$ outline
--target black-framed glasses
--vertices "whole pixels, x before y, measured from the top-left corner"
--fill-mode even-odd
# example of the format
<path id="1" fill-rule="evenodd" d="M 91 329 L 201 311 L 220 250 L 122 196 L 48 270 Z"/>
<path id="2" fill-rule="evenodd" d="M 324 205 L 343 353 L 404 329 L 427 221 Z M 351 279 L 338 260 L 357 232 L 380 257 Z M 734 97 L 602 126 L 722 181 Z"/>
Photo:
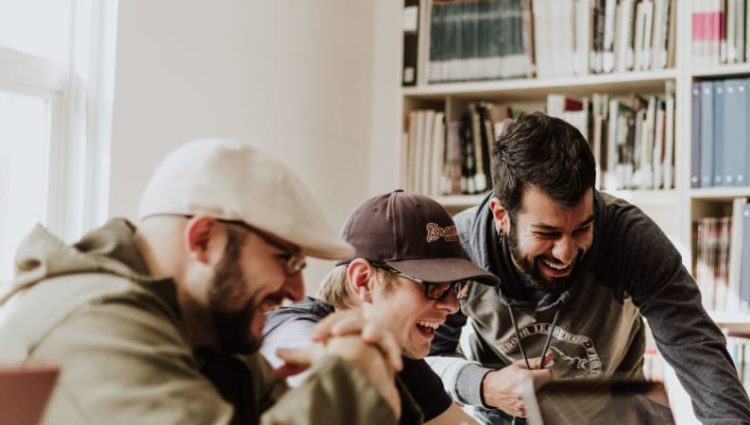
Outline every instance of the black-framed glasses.
<path id="1" fill-rule="evenodd" d="M 451 292 L 455 293 L 458 300 L 464 299 L 468 294 L 470 280 L 465 280 L 450 282 L 431 282 L 405 274 L 383 264 L 372 263 L 375 267 L 405 278 L 423 286 L 424 294 L 427 299 L 438 301 L 444 301 Z"/>
<path id="2" fill-rule="evenodd" d="M 272 236 L 265 232 L 241 221 L 225 220 L 216 220 L 223 223 L 237 225 L 259 236 L 267 244 L 277 249 L 282 252 L 277 256 L 285 267 L 285 271 L 288 276 L 293 276 L 301 272 L 306 266 L 306 260 L 304 255 L 299 248 L 293 247 L 282 243 Z"/>

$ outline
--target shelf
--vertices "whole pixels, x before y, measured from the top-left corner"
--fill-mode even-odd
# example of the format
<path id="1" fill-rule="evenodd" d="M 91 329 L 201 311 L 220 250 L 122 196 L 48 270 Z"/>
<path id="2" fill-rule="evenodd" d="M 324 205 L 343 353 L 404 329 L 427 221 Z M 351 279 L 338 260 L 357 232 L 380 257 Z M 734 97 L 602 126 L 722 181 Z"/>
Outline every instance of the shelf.
<path id="1" fill-rule="evenodd" d="M 605 192 L 611 195 L 625 200 L 640 207 L 676 207 L 678 203 L 678 198 L 676 190 L 671 189 L 669 190 L 629 190 L 607 191 Z"/>
<path id="2" fill-rule="evenodd" d="M 709 314 L 719 327 L 730 331 L 746 333 L 750 333 L 750 314 L 735 312 L 712 312 Z"/>
<path id="3" fill-rule="evenodd" d="M 480 194 L 476 195 L 455 195 L 437 196 L 433 198 L 447 209 L 452 210 L 467 208 L 478 205 L 485 198 L 486 194 Z"/>
<path id="4" fill-rule="evenodd" d="M 664 91 L 664 82 L 677 79 L 678 72 L 674 69 L 667 70 L 606 74 L 548 79 L 518 79 L 472 82 L 463 82 L 427 85 L 427 86 L 405 88 L 401 91 L 403 96 L 428 100 L 438 100 L 448 96 L 469 99 L 479 98 L 489 100 L 501 98 L 508 101 L 537 99 L 557 90 L 570 95 L 579 95 L 588 94 L 594 91 L 602 91 L 613 94 L 629 94 L 633 92 L 657 92 Z"/>
<path id="5" fill-rule="evenodd" d="M 750 187 L 714 187 L 708 188 L 691 189 L 690 196 L 693 199 L 718 200 L 730 200 L 739 197 L 750 197 Z"/>
<path id="6" fill-rule="evenodd" d="M 695 70 L 691 72 L 692 77 L 704 79 L 714 77 L 729 77 L 739 75 L 750 74 L 750 64 L 746 63 L 740 64 L 722 65 L 709 68 Z"/>
<path id="7" fill-rule="evenodd" d="M 674 190 L 623 190 L 621 191 L 607 191 L 608 194 L 625 200 L 640 207 L 676 207 L 678 200 L 677 192 Z M 466 208 L 477 205 L 483 200 L 486 194 L 480 194 L 476 195 L 455 195 L 437 196 L 433 198 L 445 207 L 451 209 L 462 208 Z"/>

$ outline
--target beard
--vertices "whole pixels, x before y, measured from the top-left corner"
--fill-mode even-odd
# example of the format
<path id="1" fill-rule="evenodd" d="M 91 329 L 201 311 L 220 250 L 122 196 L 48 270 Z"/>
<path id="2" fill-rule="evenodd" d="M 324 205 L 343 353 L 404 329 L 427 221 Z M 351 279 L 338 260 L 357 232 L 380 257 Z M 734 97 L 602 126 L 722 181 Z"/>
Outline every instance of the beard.
<path id="1" fill-rule="evenodd" d="M 240 265 L 240 257 L 242 242 L 234 240 L 230 237 L 223 258 L 219 263 L 215 274 L 212 280 L 209 295 L 209 304 L 219 345 L 224 352 L 249 354 L 257 351 L 261 344 L 261 337 L 252 334 L 251 327 L 255 311 L 254 297 L 249 299 L 240 309 L 231 309 L 227 307 L 235 304 L 236 300 L 245 297 L 245 287 L 248 280 Z"/>
<path id="2" fill-rule="evenodd" d="M 576 279 L 580 271 L 580 261 L 583 257 L 584 253 L 584 249 L 579 249 L 575 259 L 573 263 L 571 272 L 566 277 L 548 279 L 543 276 L 538 268 L 537 263 L 539 256 L 530 259 L 520 251 L 518 236 L 516 227 L 511 223 L 508 238 L 508 246 L 511 257 L 522 277 L 536 289 L 548 293 L 560 293 L 568 289 Z"/>

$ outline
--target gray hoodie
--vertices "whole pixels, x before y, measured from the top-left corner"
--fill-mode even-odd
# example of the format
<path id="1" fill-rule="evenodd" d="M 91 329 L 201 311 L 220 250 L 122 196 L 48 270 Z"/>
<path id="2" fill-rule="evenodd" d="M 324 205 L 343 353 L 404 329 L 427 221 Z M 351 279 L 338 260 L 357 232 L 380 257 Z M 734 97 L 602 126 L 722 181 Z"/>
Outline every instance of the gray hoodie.
<path id="1" fill-rule="evenodd" d="M 587 378 L 616 376 L 641 377 L 645 345 L 643 316 L 647 319 L 658 348 L 690 395 L 698 418 L 705 424 L 750 424 L 750 404 L 726 348 L 724 336 L 702 308 L 698 287 L 683 265 L 679 254 L 657 225 L 636 207 L 606 194 L 595 192 L 594 243 L 576 269 L 572 285 L 560 294 L 534 297 L 511 262 L 506 239 L 498 236 L 488 204 L 489 196 L 478 206 L 457 215 L 456 220 L 463 245 L 472 261 L 496 274 L 501 280 L 501 286 L 494 288 L 475 284 L 468 299 L 462 303 L 461 312 L 451 317 L 439 331 L 433 343 L 430 364 L 436 369 L 455 398 L 462 402 L 477 406 L 481 416 L 492 423 L 509 423 L 509 416 L 484 406 L 481 394 L 481 381 L 485 374 L 522 358 L 520 350 L 521 344 L 530 358 L 540 355 L 548 335 L 552 331 L 550 348 L 556 355 L 552 369 L 554 377 Z M 467 353 L 461 353 L 457 345 L 463 328 L 468 323 Z M 509 318 L 512 311 L 520 331 L 517 335 Z"/>

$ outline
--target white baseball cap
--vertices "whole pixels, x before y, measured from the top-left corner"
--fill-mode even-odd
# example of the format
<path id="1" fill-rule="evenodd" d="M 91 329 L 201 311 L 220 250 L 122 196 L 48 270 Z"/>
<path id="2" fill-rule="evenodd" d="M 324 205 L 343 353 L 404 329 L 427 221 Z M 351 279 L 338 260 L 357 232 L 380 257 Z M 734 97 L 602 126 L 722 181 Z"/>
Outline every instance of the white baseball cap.
<path id="1" fill-rule="evenodd" d="M 355 252 L 350 245 L 338 237 L 337 233 L 324 218 L 324 214 L 302 182 L 290 169 L 277 159 L 249 144 L 235 140 L 219 139 L 201 139 L 186 143 L 168 155 L 157 168 L 143 193 L 138 214 L 141 219 L 157 215 L 205 215 L 224 220 L 240 221 L 300 246 L 306 255 L 326 259 L 342 259 L 351 257 Z"/>

